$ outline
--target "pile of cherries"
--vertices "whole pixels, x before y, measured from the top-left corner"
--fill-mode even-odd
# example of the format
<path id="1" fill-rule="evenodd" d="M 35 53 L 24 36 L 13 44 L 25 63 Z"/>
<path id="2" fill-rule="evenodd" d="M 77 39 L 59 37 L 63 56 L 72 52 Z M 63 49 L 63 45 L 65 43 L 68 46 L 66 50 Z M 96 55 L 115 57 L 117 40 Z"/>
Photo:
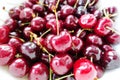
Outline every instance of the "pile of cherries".
<path id="1" fill-rule="evenodd" d="M 101 78 L 106 69 L 114 69 L 120 66 L 120 59 L 117 53 L 113 48 L 112 45 L 118 44 L 120 41 L 120 33 L 116 31 L 113 27 L 114 17 L 117 11 L 115 7 L 109 7 L 100 11 L 96 5 L 99 0 L 28 0 L 20 5 L 9 10 L 9 14 L 10 18 L 6 20 L 0 28 L 0 66 L 8 65 L 8 69 L 11 74 L 16 77 L 23 77 L 26 75 L 28 76 L 28 80 L 96 80 L 99 78 Z M 4 9 L 5 11 L 5 6 Z"/>

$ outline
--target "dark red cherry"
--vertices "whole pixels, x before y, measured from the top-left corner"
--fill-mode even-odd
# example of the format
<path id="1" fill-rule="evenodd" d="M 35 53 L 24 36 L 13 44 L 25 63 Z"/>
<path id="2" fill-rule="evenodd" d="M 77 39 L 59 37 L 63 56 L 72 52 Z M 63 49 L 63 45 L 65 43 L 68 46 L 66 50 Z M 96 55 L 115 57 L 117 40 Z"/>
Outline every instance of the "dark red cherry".
<path id="1" fill-rule="evenodd" d="M 85 5 L 87 1 L 88 0 L 79 0 L 78 2 L 78 6 L 85 6 Z M 90 2 L 90 0 L 89 0 L 89 4 Z"/>
<path id="2" fill-rule="evenodd" d="M 45 27 L 46 22 L 44 18 L 40 17 L 37 17 L 33 18 L 30 24 L 31 25 L 31 29 L 34 31 L 40 31 L 44 29 Z"/>
<path id="3" fill-rule="evenodd" d="M 111 33 L 113 34 L 110 34 L 105 37 L 108 43 L 109 42 L 111 44 L 116 44 L 120 43 L 120 35 L 116 33 Z"/>
<path id="4" fill-rule="evenodd" d="M 74 71 L 73 69 L 75 79 L 78 80 L 94 80 L 97 76 L 97 72 L 94 65 L 93 64 L 93 63 L 88 60 L 84 58 L 80 58 L 82 59 L 78 59 L 74 64 L 74 68 L 73 66 Z"/>
<path id="5" fill-rule="evenodd" d="M 96 65 L 95 63 L 95 67 L 97 71 L 97 78 L 101 78 L 104 74 L 105 71 L 103 67 L 99 65 Z"/>
<path id="6" fill-rule="evenodd" d="M 19 20 L 19 16 L 21 11 L 21 9 L 17 7 L 10 9 L 9 14 L 9 15 L 12 19 Z"/>
<path id="7" fill-rule="evenodd" d="M 3 43 L 1 44 L 6 43 L 9 41 L 9 34 L 10 30 L 8 26 L 4 25 L 5 26 L 1 26 L 0 29 L 0 44 Z"/>
<path id="8" fill-rule="evenodd" d="M 97 24 L 94 28 L 94 32 L 98 35 L 100 36 L 104 36 L 108 34 L 110 31 L 110 30 L 106 28 L 109 27 L 111 28 L 113 24 L 113 21 L 110 19 L 105 17 L 100 19 L 99 20 Z"/>
<path id="9" fill-rule="evenodd" d="M 30 0 L 28 1 L 34 4 L 38 3 L 40 1 L 38 0 Z"/>
<path id="10" fill-rule="evenodd" d="M 74 6 L 77 0 L 67 0 L 67 2 L 70 6 Z"/>
<path id="11" fill-rule="evenodd" d="M 109 14 L 113 14 L 117 12 L 117 8 L 114 6 L 110 7 L 109 7 L 105 10 L 107 10 Z"/>
<path id="12" fill-rule="evenodd" d="M 92 14 L 84 14 L 86 15 L 82 15 L 79 20 L 79 24 L 82 28 L 86 28 L 89 29 L 90 27 L 90 29 L 94 27 L 97 21 L 96 17 Z"/>
<path id="13" fill-rule="evenodd" d="M 18 26 L 17 21 L 16 21 L 11 18 L 9 19 L 8 19 L 5 21 L 5 25 L 9 27 L 10 28 L 10 32 L 11 31 L 15 30 Z"/>
<path id="14" fill-rule="evenodd" d="M 56 19 L 55 15 L 52 13 L 50 13 L 45 16 L 45 20 L 48 21 L 52 19 Z"/>
<path id="15" fill-rule="evenodd" d="M 29 27 L 25 27 L 23 31 L 24 37 L 29 40 L 30 38 L 30 34 L 31 36 L 30 32 L 32 32 L 32 31 L 31 27 L 27 26 Z"/>
<path id="16" fill-rule="evenodd" d="M 102 56 L 102 60 L 101 58 L 102 62 L 102 66 L 103 66 L 107 69 L 114 69 L 120 66 L 120 60 L 119 56 L 118 56 L 116 51 L 112 50 L 110 51 L 105 51 L 103 55 Z"/>
<path id="17" fill-rule="evenodd" d="M 34 4 L 32 8 L 34 12 L 41 15 L 42 13 L 43 15 L 44 7 L 42 5 L 36 4 L 35 5 Z"/>
<path id="18" fill-rule="evenodd" d="M 22 7 L 24 8 L 28 8 L 26 7 L 31 8 L 32 8 L 33 5 L 34 4 L 29 1 L 26 1 L 22 3 Z"/>
<path id="19" fill-rule="evenodd" d="M 8 43 L 9 45 L 14 47 L 16 50 L 17 51 L 19 51 L 21 46 L 23 43 L 23 42 L 20 38 L 14 37 L 10 39 Z"/>
<path id="20" fill-rule="evenodd" d="M 72 43 L 72 39 L 70 34 L 65 30 L 63 31 L 58 35 L 54 36 L 51 40 L 51 44 L 55 51 L 58 52 L 65 52 L 71 49 Z"/>
<path id="21" fill-rule="evenodd" d="M 48 75 L 49 77 L 48 73 L 48 69 L 46 65 L 41 62 L 34 64 L 31 68 L 29 75 L 28 80 L 48 80 Z"/>
<path id="22" fill-rule="evenodd" d="M 78 6 L 76 10 L 75 14 L 79 19 L 80 17 L 81 16 L 87 13 L 87 9 L 84 9 L 84 6 Z"/>
<path id="23" fill-rule="evenodd" d="M 96 18 L 99 19 L 103 17 L 103 12 L 99 10 L 95 10 L 93 13 Z"/>
<path id="24" fill-rule="evenodd" d="M 102 49 L 105 51 L 113 51 L 114 50 L 111 45 L 105 44 L 102 46 Z"/>
<path id="25" fill-rule="evenodd" d="M 26 60 L 23 58 L 18 58 L 13 61 L 12 62 L 9 66 L 9 71 L 13 76 L 18 77 L 24 77 L 28 71 L 28 66 Z"/>
<path id="26" fill-rule="evenodd" d="M 21 21 L 26 22 L 27 22 L 31 21 L 34 16 L 33 10 L 29 8 L 25 8 L 22 10 L 21 11 L 19 16 Z"/>
<path id="27" fill-rule="evenodd" d="M 83 54 L 85 54 L 83 55 L 89 58 L 90 60 L 91 58 L 92 57 L 94 61 L 99 61 L 101 59 L 102 53 L 101 49 L 97 46 L 93 45 L 89 45 L 91 46 L 87 46 L 84 50 Z"/>
<path id="28" fill-rule="evenodd" d="M 79 28 L 76 32 L 75 35 L 76 36 L 82 39 L 86 37 L 87 33 L 87 32 L 82 30 L 82 29 Z"/>
<path id="29" fill-rule="evenodd" d="M 67 16 L 64 23 L 66 28 L 69 29 L 76 29 L 77 27 L 78 22 L 78 18 L 72 15 L 68 15 L 70 16 Z"/>
<path id="30" fill-rule="evenodd" d="M 34 43 L 29 41 L 27 42 L 26 42 L 22 44 L 20 49 L 22 54 L 27 58 L 32 59 L 30 60 L 35 60 L 39 58 L 40 53 L 39 50 L 40 52 L 39 47 Z"/>
<path id="31" fill-rule="evenodd" d="M 10 63 L 14 58 L 16 53 L 15 49 L 11 46 L 7 44 L 1 44 L 0 47 L 0 65 L 2 66 Z"/>
<path id="32" fill-rule="evenodd" d="M 52 59 L 50 63 L 51 68 L 55 73 L 59 75 L 63 75 L 69 71 L 72 67 L 73 65 L 73 61 L 71 57 L 66 53 L 59 53 L 55 55 Z"/>
<path id="33" fill-rule="evenodd" d="M 49 29 L 51 29 L 51 31 L 53 34 L 57 34 L 57 23 L 56 19 L 50 19 L 46 24 L 46 28 Z M 61 31 L 62 29 L 63 23 L 60 19 L 58 22 L 59 26 L 59 30 Z"/>
<path id="34" fill-rule="evenodd" d="M 87 44 L 93 44 L 99 46 L 101 46 L 103 43 L 102 38 L 100 37 L 95 34 L 89 34 L 88 36 L 87 34 L 86 40 Z"/>
<path id="35" fill-rule="evenodd" d="M 68 5 L 64 5 L 63 7 L 62 5 L 61 12 L 61 16 L 64 18 L 68 16 L 69 15 L 75 14 L 74 13 L 74 8 Z"/>
<path id="36" fill-rule="evenodd" d="M 72 42 L 73 46 L 72 44 L 72 49 L 77 52 L 81 50 L 83 46 L 83 41 L 79 38 L 75 36 L 72 36 Z"/>

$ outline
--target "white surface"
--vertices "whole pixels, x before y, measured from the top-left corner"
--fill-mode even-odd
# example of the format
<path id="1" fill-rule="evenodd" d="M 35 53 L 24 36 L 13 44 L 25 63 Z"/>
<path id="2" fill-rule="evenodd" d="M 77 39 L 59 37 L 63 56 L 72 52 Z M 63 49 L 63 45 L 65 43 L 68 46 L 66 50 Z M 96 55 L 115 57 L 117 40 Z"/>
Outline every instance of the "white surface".
<path id="1" fill-rule="evenodd" d="M 13 7 L 15 6 L 19 6 L 17 5 L 24 1 L 26 0 L 0 0 L 0 25 L 2 25 L 3 22 L 1 20 L 6 20 L 8 17 L 8 13 L 2 10 L 2 7 L 5 6 L 7 10 L 8 10 Z M 116 22 L 114 24 L 116 25 L 114 25 L 116 29 L 120 31 L 119 28 L 120 30 L 120 14 L 119 16 L 120 10 L 120 0 L 99 0 L 100 9 L 110 6 L 116 6 L 118 9 L 118 16 L 116 18 Z M 100 80 L 120 80 L 120 68 L 117 69 L 109 71 L 108 70 Z M 19 79 L 12 76 L 8 73 L 7 67 L 0 67 L 0 80 L 28 80 L 26 79 Z M 115 48 L 120 55 L 119 47 L 120 49 L 120 45 L 119 43 L 116 47 L 115 45 Z"/>

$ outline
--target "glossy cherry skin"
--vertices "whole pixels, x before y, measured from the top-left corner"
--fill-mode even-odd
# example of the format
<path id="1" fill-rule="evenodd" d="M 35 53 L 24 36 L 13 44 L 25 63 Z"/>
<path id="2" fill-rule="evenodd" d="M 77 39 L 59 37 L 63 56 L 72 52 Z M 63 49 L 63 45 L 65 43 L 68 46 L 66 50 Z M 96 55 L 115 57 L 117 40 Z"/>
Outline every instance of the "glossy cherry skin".
<path id="1" fill-rule="evenodd" d="M 31 29 L 34 31 L 40 31 L 44 29 L 45 27 L 46 22 L 44 18 L 40 17 L 35 17 L 37 18 L 33 18 L 30 24 L 31 25 Z"/>
<path id="2" fill-rule="evenodd" d="M 65 30 L 63 31 L 58 35 L 54 36 L 51 40 L 51 44 L 55 51 L 58 52 L 65 52 L 71 49 L 72 43 L 72 39 L 70 34 Z"/>
<path id="3" fill-rule="evenodd" d="M 26 60 L 23 58 L 18 58 L 14 60 L 9 66 L 9 71 L 13 76 L 18 77 L 24 77 L 28 71 L 28 66 Z"/>
<path id="4" fill-rule="evenodd" d="M 28 8 L 26 7 L 31 8 L 32 8 L 33 4 L 29 1 L 25 1 L 24 3 L 23 1 L 22 7 L 24 8 Z"/>
<path id="5" fill-rule="evenodd" d="M 35 4 L 39 2 L 39 0 L 28 0 L 32 3 Z"/>
<path id="6" fill-rule="evenodd" d="M 105 44 L 102 46 L 103 51 L 113 51 L 114 50 L 111 45 Z"/>
<path id="7" fill-rule="evenodd" d="M 44 8 L 42 5 L 37 4 L 33 5 L 32 10 L 33 8 L 33 11 L 37 14 L 41 14 L 39 15 L 43 14 Z"/>
<path id="8" fill-rule="evenodd" d="M 83 55 L 84 53 L 84 56 L 88 57 L 90 59 L 92 57 L 94 61 L 99 61 L 101 59 L 102 53 L 101 49 L 97 46 L 93 45 L 91 45 L 87 46 L 84 50 Z"/>
<path id="9" fill-rule="evenodd" d="M 30 32 L 33 32 L 30 26 L 28 26 L 24 28 L 23 31 L 24 36 L 28 41 L 30 38 L 30 34 L 31 36 Z"/>
<path id="10" fill-rule="evenodd" d="M 116 44 L 120 43 L 120 35 L 116 33 L 111 33 L 113 34 L 110 34 L 105 37 L 107 41 L 111 44 Z"/>
<path id="11" fill-rule="evenodd" d="M 5 26 L 0 27 L 0 44 L 3 43 L 1 44 L 6 43 L 7 43 L 9 39 L 9 34 L 10 30 L 8 26 L 4 25 Z"/>
<path id="12" fill-rule="evenodd" d="M 74 6 L 76 2 L 76 0 L 67 0 L 67 3 L 72 6 Z"/>
<path id="13" fill-rule="evenodd" d="M 107 18 L 104 17 L 104 18 L 99 19 L 99 20 L 95 27 L 94 26 L 94 31 L 97 35 L 101 36 L 105 36 L 106 35 L 111 31 L 105 27 L 110 27 L 111 28 L 113 24 L 113 21 L 111 19 Z"/>
<path id="14" fill-rule="evenodd" d="M 40 62 L 37 62 L 39 63 L 34 64 L 31 68 L 29 75 L 28 80 L 48 80 L 48 75 L 49 77 L 48 73 L 48 69 L 47 67 L 44 63 Z"/>
<path id="15" fill-rule="evenodd" d="M 102 11 L 98 10 L 95 10 L 93 13 L 96 18 L 99 19 L 103 17 L 103 15 Z"/>
<path id="16" fill-rule="evenodd" d="M 94 80 L 97 76 L 97 72 L 94 65 L 93 64 L 93 63 L 88 60 L 84 58 L 80 58 L 82 59 L 78 59 L 74 64 L 74 68 L 73 66 L 74 71 L 73 69 L 74 76 L 76 80 Z"/>
<path id="17" fill-rule="evenodd" d="M 16 53 L 15 49 L 11 46 L 7 44 L 1 44 L 0 47 L 0 64 L 1 66 L 9 64 L 14 58 L 14 57 Z"/>
<path id="18" fill-rule="evenodd" d="M 97 78 L 101 78 L 104 74 L 105 71 L 103 67 L 99 65 L 96 65 L 95 63 L 95 67 L 97 71 Z"/>
<path id="19" fill-rule="evenodd" d="M 63 75 L 69 71 L 72 67 L 73 65 L 73 61 L 71 57 L 66 53 L 59 53 L 55 55 L 52 59 L 50 63 L 51 68 L 55 73 L 59 75 Z"/>
<path id="20" fill-rule="evenodd" d="M 119 56 L 118 56 L 116 51 L 112 50 L 110 51 L 105 51 L 103 55 L 102 56 L 102 60 L 101 58 L 102 62 L 102 66 L 103 66 L 107 69 L 114 69 L 120 66 L 120 60 Z"/>
<path id="21" fill-rule="evenodd" d="M 31 21 L 34 16 L 33 17 L 34 14 L 32 9 L 28 8 L 24 8 L 23 11 L 22 9 L 19 16 L 21 21 L 26 22 L 27 22 Z"/>
<path id="22" fill-rule="evenodd" d="M 86 38 L 87 45 L 88 44 L 93 44 L 99 46 L 100 46 L 104 43 L 103 42 L 102 38 L 98 36 L 95 34 L 88 34 Z"/>
<path id="23" fill-rule="evenodd" d="M 48 21 L 52 19 L 56 19 L 55 15 L 52 13 L 50 13 L 45 16 L 45 20 Z"/>
<path id="24" fill-rule="evenodd" d="M 76 29 L 78 24 L 78 18 L 72 15 L 70 15 L 66 17 L 64 24 L 65 25 L 67 29 Z"/>
<path id="25" fill-rule="evenodd" d="M 85 14 L 81 16 L 79 20 L 79 25 L 83 28 L 85 28 L 90 29 L 94 27 L 97 21 L 96 17 L 92 14 Z"/>
<path id="26" fill-rule="evenodd" d="M 84 6 L 78 6 L 76 10 L 75 14 L 79 19 L 80 17 L 81 16 L 87 13 L 87 9 L 84 9 Z"/>
<path id="27" fill-rule="evenodd" d="M 39 57 L 40 53 L 39 52 L 39 47 L 34 43 L 29 41 L 27 42 L 26 42 L 22 44 L 20 49 L 22 54 L 27 58 L 31 60 L 35 60 Z"/>
<path id="28" fill-rule="evenodd" d="M 83 41 L 79 38 L 75 36 L 72 36 L 72 45 L 73 43 L 72 49 L 77 52 L 81 50 L 83 46 Z"/>

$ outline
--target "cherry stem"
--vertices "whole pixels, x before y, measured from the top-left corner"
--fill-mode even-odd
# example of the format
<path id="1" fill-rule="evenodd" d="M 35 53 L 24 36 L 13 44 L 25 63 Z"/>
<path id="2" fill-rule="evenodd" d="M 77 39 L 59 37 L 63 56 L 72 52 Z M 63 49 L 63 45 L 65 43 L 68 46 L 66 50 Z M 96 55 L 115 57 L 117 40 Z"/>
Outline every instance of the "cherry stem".
<path id="1" fill-rule="evenodd" d="M 110 30 L 111 30 L 111 31 L 116 33 L 116 34 L 120 35 L 120 32 L 119 32 L 112 28 L 108 27 L 105 27 Z"/>
<path id="2" fill-rule="evenodd" d="M 89 6 L 92 6 L 95 2 L 95 0 L 93 0 L 90 4 L 89 2 Z"/>
<path id="3" fill-rule="evenodd" d="M 41 38 L 49 32 L 52 30 L 50 29 L 49 29 L 46 31 L 40 36 Z"/>
<path id="4" fill-rule="evenodd" d="M 79 0 L 77 0 L 74 6 L 74 8 L 76 8 Z"/>
<path id="5" fill-rule="evenodd" d="M 70 31 L 68 32 L 70 33 L 74 33 L 76 31 L 72 30 Z"/>
<path id="6" fill-rule="evenodd" d="M 56 80 L 61 80 L 65 78 L 73 76 L 74 74 L 71 73 L 71 74 L 63 76 L 59 78 L 55 79 Z"/>
<path id="7" fill-rule="evenodd" d="M 31 23 L 29 22 L 25 23 L 21 23 L 21 26 L 27 25 Z"/>
<path id="8" fill-rule="evenodd" d="M 49 65 L 49 80 L 52 80 L 52 70 Z M 51 60 L 51 55 L 49 53 L 49 64 Z"/>
<path id="9" fill-rule="evenodd" d="M 93 62 L 93 56 L 91 56 L 90 59 L 91 62 Z"/>
<path id="10" fill-rule="evenodd" d="M 85 3 L 84 9 L 86 9 L 89 3 L 89 0 L 87 0 L 86 5 Z"/>
<path id="11" fill-rule="evenodd" d="M 21 56 L 18 52 L 15 56 L 17 58 L 23 57 L 22 56 L 22 54 Z"/>

